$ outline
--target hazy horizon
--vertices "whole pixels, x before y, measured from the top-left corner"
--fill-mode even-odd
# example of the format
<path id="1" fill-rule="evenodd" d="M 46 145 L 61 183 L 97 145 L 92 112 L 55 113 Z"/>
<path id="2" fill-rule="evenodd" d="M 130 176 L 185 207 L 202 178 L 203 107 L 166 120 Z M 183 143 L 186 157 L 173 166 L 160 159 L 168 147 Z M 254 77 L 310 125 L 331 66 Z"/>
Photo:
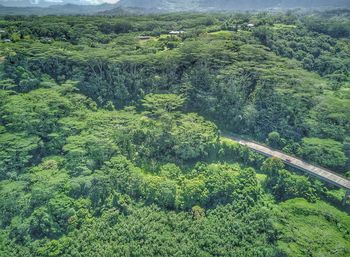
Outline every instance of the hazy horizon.
<path id="1" fill-rule="evenodd" d="M 181 9 L 190 7 L 194 9 L 198 7 L 204 8 L 225 9 L 241 9 L 242 5 L 246 9 L 278 8 L 315 8 L 327 6 L 328 7 L 350 7 L 350 2 L 346 0 L 335 0 L 331 2 L 324 0 L 294 0 L 290 1 L 284 0 L 267 0 L 263 1 L 255 0 L 233 0 L 229 1 L 219 0 L 195 0 L 191 1 L 175 0 L 170 1 L 166 0 L 156 0 L 152 1 L 146 0 L 0 0 L 0 5 L 11 7 L 37 6 L 42 7 L 46 7 L 59 4 L 96 5 L 108 3 L 109 4 L 115 4 L 120 3 L 117 5 L 122 7 L 151 8 L 171 8 L 176 7 Z"/>
<path id="2" fill-rule="evenodd" d="M 3 4 L 7 6 L 11 6 L 15 7 L 20 5 L 21 6 L 29 5 L 38 6 L 44 5 L 45 6 L 61 4 L 68 4 L 87 5 L 97 5 L 106 3 L 113 4 L 117 3 L 120 0 L 0 0 L 0 4 Z"/>
<path id="3" fill-rule="evenodd" d="M 350 2 L 347 0 L 334 0 L 330 4 L 328 0 L 266 0 L 233 0 L 229 1 L 225 0 L 193 0 L 189 1 L 183 0 L 155 0 L 151 1 L 147 0 L 0 0 L 0 15 L 42 15 L 57 14 L 61 15 L 84 14 L 106 14 L 110 15 L 131 14 L 163 13 L 180 12 L 210 12 L 215 11 L 219 12 L 226 11 L 259 11 L 282 10 L 289 10 L 293 9 L 310 10 L 350 9 Z M 72 4 L 76 6 L 67 6 L 67 4 Z"/>

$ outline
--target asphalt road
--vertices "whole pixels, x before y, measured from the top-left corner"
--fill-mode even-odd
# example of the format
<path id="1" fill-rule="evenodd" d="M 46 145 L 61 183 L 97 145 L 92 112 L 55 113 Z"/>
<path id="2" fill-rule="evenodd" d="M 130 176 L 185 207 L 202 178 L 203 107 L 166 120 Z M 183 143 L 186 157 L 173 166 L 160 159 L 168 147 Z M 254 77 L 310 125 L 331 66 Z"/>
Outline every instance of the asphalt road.
<path id="1" fill-rule="evenodd" d="M 350 180 L 347 179 L 327 169 L 310 164 L 298 158 L 289 155 L 284 153 L 259 144 L 254 142 L 248 141 L 238 138 L 227 136 L 224 137 L 234 140 L 240 144 L 247 147 L 268 157 L 275 157 L 281 159 L 285 164 L 299 169 L 319 178 L 319 179 L 323 180 L 332 184 L 343 188 L 350 191 Z"/>

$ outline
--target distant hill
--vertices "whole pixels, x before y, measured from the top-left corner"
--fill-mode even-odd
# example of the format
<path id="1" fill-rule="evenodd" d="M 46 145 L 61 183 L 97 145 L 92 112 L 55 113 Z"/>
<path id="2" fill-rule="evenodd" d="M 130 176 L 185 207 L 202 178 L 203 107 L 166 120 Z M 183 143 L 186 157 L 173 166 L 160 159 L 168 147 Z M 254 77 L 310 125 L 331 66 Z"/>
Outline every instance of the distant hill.
<path id="1" fill-rule="evenodd" d="M 198 1 L 202 7 L 225 10 L 230 9 L 243 9 L 247 10 L 256 9 L 266 9 L 279 8 L 283 9 L 290 8 L 308 8 L 312 9 L 333 8 L 341 8 L 350 7 L 350 0 L 210 0 L 198 0 Z"/>
<path id="2" fill-rule="evenodd" d="M 180 11 L 199 10 L 201 4 L 199 0 L 155 0 L 151 1 L 143 0 L 120 0 L 117 4 L 117 6 L 122 7 L 132 8 L 136 7 L 138 8 L 142 8 L 146 11 L 172 12 Z"/>
<path id="3" fill-rule="evenodd" d="M 318 9 L 341 8 L 350 8 L 350 0 L 186 0 L 156 0 L 152 1 L 146 0 L 121 0 L 117 5 L 121 7 L 135 7 L 147 9 L 156 9 L 160 11 L 191 11 L 195 10 L 199 11 L 216 10 L 222 11 L 223 10 L 250 10 L 273 9 L 284 9 L 297 8 Z"/>
<path id="4" fill-rule="evenodd" d="M 54 6 L 61 5 L 71 4 L 78 5 L 91 5 L 91 1 L 85 0 L 0 0 L 0 5 L 7 7 L 48 7 L 54 5 Z"/>
<path id="5" fill-rule="evenodd" d="M 90 0 L 63 0 L 59 1 L 49 0 L 0 0 L 0 15 L 64 15 L 87 14 L 118 15 L 138 14 L 149 13 L 160 13 L 186 11 L 231 11 L 250 10 L 291 9 L 299 8 L 306 9 L 325 9 L 350 8 L 350 0 L 209 0 L 126 0 L 121 0 L 115 4 L 110 4 L 92 5 Z"/>
<path id="6" fill-rule="evenodd" d="M 63 5 L 53 5 L 46 7 L 16 7 L 0 6 L 0 16 L 9 15 L 68 15 L 89 14 L 96 14 L 105 12 L 116 8 L 116 6 L 111 4 L 93 5 L 84 5 L 67 4 Z"/>
<path id="7" fill-rule="evenodd" d="M 159 11 L 156 9 L 145 8 L 131 7 L 115 7 L 117 8 L 108 9 L 110 10 L 100 12 L 98 13 L 99 15 L 118 16 L 124 16 L 137 15 L 141 15 L 149 13 L 154 13 Z"/>

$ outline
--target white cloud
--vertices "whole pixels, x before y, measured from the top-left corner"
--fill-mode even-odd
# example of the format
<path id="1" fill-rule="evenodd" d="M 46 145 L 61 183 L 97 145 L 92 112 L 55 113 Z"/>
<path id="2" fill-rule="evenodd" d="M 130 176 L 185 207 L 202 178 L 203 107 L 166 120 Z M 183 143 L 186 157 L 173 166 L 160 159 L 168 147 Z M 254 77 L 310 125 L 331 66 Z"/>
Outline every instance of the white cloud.
<path id="1" fill-rule="evenodd" d="M 81 2 L 89 2 L 93 4 L 100 4 L 104 3 L 115 4 L 117 2 L 119 2 L 119 0 L 84 0 L 86 1 L 82 0 Z"/>
<path id="2" fill-rule="evenodd" d="M 84 4 L 89 3 L 93 4 L 110 3 L 115 3 L 119 1 L 120 0 L 80 0 L 80 2 Z M 65 0 L 45 0 L 46 2 L 50 2 L 59 3 L 65 2 Z M 38 4 L 39 1 L 40 3 L 40 0 L 31 0 L 32 3 L 37 4 Z"/>
<path id="3" fill-rule="evenodd" d="M 111 3 L 115 3 L 121 0 L 29 0 L 30 3 L 38 5 L 39 4 L 42 2 L 59 3 L 68 3 L 68 2 L 72 3 L 72 2 L 77 4 L 81 3 L 82 4 L 94 4 Z M 4 2 L 8 3 L 22 1 L 20 0 L 0 0 L 0 2 Z"/>
<path id="4" fill-rule="evenodd" d="M 96 2 L 102 3 L 100 2 L 109 3 L 115 3 L 119 1 L 120 0 L 96 0 Z M 93 1 L 95 0 L 90 0 Z"/>
<path id="5" fill-rule="evenodd" d="M 85 3 L 86 2 L 89 2 L 93 4 L 109 3 L 115 3 L 119 1 L 120 0 L 85 0 Z M 84 0 L 83 1 L 82 1 L 83 3 Z"/>

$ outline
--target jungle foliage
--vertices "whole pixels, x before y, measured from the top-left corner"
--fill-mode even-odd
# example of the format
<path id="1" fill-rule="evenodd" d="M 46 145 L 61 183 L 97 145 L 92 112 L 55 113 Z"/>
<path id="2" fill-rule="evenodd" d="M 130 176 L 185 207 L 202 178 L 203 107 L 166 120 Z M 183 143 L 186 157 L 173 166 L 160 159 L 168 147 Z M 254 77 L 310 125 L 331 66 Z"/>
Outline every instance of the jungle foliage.
<path id="1" fill-rule="evenodd" d="M 341 11 L 311 14 L 286 13 L 266 14 L 171 14 L 154 16 L 104 17 L 67 16 L 33 17 L 7 16 L 0 20 L 1 35 L 0 54 L 0 256 L 322 256 L 349 256 L 349 216 L 340 206 L 343 191 L 292 170 L 276 159 L 267 159 L 221 136 L 221 130 L 244 135 L 343 174 L 350 170 L 350 63 L 349 14 Z M 176 35 L 168 35 L 171 30 L 185 31 Z M 316 24 L 325 17 L 322 28 Z"/>

